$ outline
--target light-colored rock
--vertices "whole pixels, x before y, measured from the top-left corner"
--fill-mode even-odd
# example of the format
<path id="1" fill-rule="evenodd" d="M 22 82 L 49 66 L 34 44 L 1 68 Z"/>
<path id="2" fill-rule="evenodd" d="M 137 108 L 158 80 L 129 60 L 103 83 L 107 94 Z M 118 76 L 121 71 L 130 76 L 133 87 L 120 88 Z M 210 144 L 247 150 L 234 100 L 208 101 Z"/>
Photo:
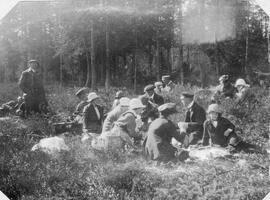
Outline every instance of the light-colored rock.
<path id="1" fill-rule="evenodd" d="M 60 152 L 65 151 L 69 151 L 69 147 L 66 144 L 63 138 L 56 136 L 55 137 L 45 138 L 40 140 L 40 142 L 32 147 L 32 151 L 38 151 L 36 150 L 42 151 L 47 154 L 57 157 Z"/>

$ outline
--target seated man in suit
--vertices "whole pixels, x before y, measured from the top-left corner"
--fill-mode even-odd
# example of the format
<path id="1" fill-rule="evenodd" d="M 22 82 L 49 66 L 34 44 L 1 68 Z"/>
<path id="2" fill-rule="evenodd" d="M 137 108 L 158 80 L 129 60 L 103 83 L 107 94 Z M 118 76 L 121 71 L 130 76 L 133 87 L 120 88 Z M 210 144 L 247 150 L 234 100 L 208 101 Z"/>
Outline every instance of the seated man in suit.
<path id="1" fill-rule="evenodd" d="M 161 96 L 154 92 L 155 86 L 151 84 L 149 85 L 147 85 L 144 89 L 145 95 L 143 96 L 146 96 L 149 100 L 152 103 L 157 105 L 158 106 L 162 105 L 163 103 L 164 105 L 164 100 L 162 96 Z"/>
<path id="2" fill-rule="evenodd" d="M 83 131 L 87 133 L 92 133 L 99 134 L 101 133 L 103 117 L 104 115 L 103 111 L 103 107 L 97 104 L 97 99 L 98 101 L 99 97 L 96 93 L 93 92 L 88 94 L 88 105 L 85 106 L 83 110 L 83 120 L 82 118 L 83 124 Z"/>
<path id="3" fill-rule="evenodd" d="M 185 122 L 187 123 L 187 127 L 186 132 L 188 138 L 185 141 L 185 146 L 198 144 L 197 143 L 198 141 L 202 139 L 203 133 L 203 126 L 204 122 L 206 119 L 206 114 L 205 110 L 194 101 L 194 94 L 192 94 L 186 92 L 182 93 L 181 100 L 183 104 L 187 109 L 185 116 Z"/>

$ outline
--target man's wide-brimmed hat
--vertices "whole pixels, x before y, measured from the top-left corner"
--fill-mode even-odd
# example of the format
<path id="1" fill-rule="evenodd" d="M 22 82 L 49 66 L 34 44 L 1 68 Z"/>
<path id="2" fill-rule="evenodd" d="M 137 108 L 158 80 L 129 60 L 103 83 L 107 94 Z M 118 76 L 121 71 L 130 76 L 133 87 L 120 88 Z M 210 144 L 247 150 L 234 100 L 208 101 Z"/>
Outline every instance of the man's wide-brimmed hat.
<path id="1" fill-rule="evenodd" d="M 90 92 L 92 93 L 89 93 L 87 98 L 89 99 L 86 101 L 91 102 L 94 100 L 99 98 L 99 96 L 94 92 Z"/>
<path id="2" fill-rule="evenodd" d="M 131 99 L 129 103 L 129 108 L 132 110 L 141 108 L 145 108 L 145 107 L 142 103 L 140 99 L 136 98 L 132 99 Z"/>

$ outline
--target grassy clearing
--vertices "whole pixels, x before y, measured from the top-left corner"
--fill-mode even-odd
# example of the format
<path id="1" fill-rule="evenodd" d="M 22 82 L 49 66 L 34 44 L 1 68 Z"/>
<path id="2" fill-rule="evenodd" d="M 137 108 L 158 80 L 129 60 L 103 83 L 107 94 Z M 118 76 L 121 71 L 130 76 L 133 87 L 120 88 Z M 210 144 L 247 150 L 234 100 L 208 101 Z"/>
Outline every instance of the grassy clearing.
<path id="1" fill-rule="evenodd" d="M 238 160 L 218 160 L 211 162 L 199 162 L 179 163 L 172 165 L 155 166 L 155 163 L 145 161 L 141 156 L 128 152 L 124 154 L 120 152 L 105 154 L 93 151 L 89 145 L 80 143 L 80 136 L 71 136 L 67 138 L 67 142 L 71 149 L 69 153 L 63 154 L 59 160 L 52 160 L 40 152 L 30 152 L 31 148 L 39 139 L 36 135 L 46 136 L 52 134 L 48 120 L 35 116 L 25 121 L 13 116 L 0 119 L 0 190 L 7 194 L 12 199 L 34 200 L 38 199 L 42 200 L 91 199 L 188 199 L 223 199 L 245 199 L 260 200 L 269 192 L 270 182 L 268 174 L 269 160 L 266 155 L 254 155 L 240 154 Z M 265 145 L 270 117 L 269 107 L 270 99 L 269 94 L 264 91 L 257 90 L 255 95 L 260 96 L 260 103 L 250 115 L 244 119 L 235 118 L 230 111 L 234 105 L 229 101 L 222 103 L 229 110 L 224 114 L 233 121 L 239 129 L 243 129 L 241 135 L 244 139 L 260 145 Z M 73 95 L 78 88 L 68 88 L 48 87 L 49 101 L 53 109 L 59 116 L 59 120 L 71 114 L 78 100 Z M 15 85 L 0 85 L 0 102 L 4 102 L 17 97 L 17 90 Z M 199 91 L 199 88 L 177 86 L 176 92 L 165 97 L 177 103 L 179 111 L 183 111 L 179 98 L 182 90 Z M 110 102 L 114 97 L 115 89 L 108 93 L 100 89 L 101 95 L 106 108 L 110 109 Z M 209 97 L 206 92 L 199 95 L 198 101 L 206 107 Z M 183 119 L 183 112 L 175 116 L 176 121 Z"/>

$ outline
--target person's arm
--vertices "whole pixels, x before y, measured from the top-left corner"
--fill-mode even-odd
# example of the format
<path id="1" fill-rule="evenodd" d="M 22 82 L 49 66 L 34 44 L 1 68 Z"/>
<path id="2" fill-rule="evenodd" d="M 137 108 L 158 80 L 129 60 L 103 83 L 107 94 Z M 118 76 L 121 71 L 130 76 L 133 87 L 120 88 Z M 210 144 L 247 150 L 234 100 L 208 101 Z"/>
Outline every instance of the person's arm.
<path id="1" fill-rule="evenodd" d="M 19 88 L 24 92 L 22 93 L 31 94 L 32 92 L 32 91 L 29 84 L 30 84 L 29 75 L 28 76 L 27 72 L 23 72 L 19 80 Z"/>
<path id="2" fill-rule="evenodd" d="M 209 142 L 210 138 L 207 126 L 207 122 L 204 123 L 204 128 L 202 141 L 202 145 L 205 146 L 209 145 Z"/>

